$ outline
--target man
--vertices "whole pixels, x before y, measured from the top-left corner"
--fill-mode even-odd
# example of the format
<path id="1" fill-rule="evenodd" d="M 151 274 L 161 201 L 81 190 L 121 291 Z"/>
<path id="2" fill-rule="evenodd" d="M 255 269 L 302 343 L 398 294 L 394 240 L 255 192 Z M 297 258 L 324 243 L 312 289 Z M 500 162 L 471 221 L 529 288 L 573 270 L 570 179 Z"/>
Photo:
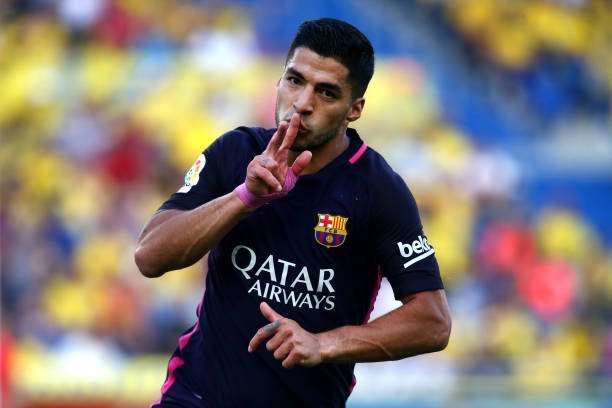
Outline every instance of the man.
<path id="1" fill-rule="evenodd" d="M 205 295 L 198 309 L 198 322 L 182 336 L 170 363 L 158 407 L 343 407 L 354 385 L 353 371 L 355 362 L 395 360 L 445 348 L 450 332 L 450 317 L 433 249 L 423 233 L 415 201 L 400 177 L 392 171 L 381 156 L 366 146 L 349 124 L 360 117 L 365 103 L 363 96 L 374 70 L 374 52 L 367 38 L 353 26 L 331 18 L 302 23 L 288 52 L 284 72 L 277 85 L 276 130 L 241 127 L 222 136 L 204 151 L 185 177 L 185 184 L 163 204 L 144 229 L 134 258 L 142 274 L 150 278 L 193 264 L 209 252 Z M 382 275 L 388 278 L 402 306 L 367 324 Z"/>

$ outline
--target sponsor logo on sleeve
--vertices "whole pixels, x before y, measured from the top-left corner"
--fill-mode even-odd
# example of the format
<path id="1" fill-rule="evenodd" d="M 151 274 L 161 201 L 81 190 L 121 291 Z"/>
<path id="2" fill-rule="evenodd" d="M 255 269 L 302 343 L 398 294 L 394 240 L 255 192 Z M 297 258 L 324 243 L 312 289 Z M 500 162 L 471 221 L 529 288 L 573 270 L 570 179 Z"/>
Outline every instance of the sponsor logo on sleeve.
<path id="1" fill-rule="evenodd" d="M 206 158 L 202 153 L 197 159 L 190 169 L 186 173 L 184 181 L 184 185 L 177 191 L 180 193 L 186 193 L 190 191 L 191 187 L 197 184 L 199 180 L 199 176 L 204 167 L 206 163 Z"/>
<path id="2" fill-rule="evenodd" d="M 415 240 L 410 243 L 406 243 L 400 242 L 397 243 L 399 250 L 401 256 L 408 259 L 404 264 L 404 268 L 407 268 L 417 262 L 434 254 L 434 249 L 428 242 L 426 237 L 419 235 Z"/>
<path id="3" fill-rule="evenodd" d="M 337 247 L 343 244 L 348 233 L 346 227 L 348 221 L 348 217 L 343 217 L 338 215 L 324 214 L 319 213 L 317 223 L 314 228 L 316 242 L 328 248 L 333 247 Z"/>

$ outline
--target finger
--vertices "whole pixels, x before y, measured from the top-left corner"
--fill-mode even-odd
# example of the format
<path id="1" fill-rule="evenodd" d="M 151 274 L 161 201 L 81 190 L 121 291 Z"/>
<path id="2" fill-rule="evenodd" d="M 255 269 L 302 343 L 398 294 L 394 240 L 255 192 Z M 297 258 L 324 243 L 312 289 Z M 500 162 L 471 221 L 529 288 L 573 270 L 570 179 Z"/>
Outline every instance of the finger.
<path id="1" fill-rule="evenodd" d="M 286 341 L 280 345 L 274 352 L 273 355 L 275 359 L 280 360 L 284 360 L 293 349 L 294 345 L 292 341 Z"/>
<path id="2" fill-rule="evenodd" d="M 301 356 L 296 352 L 295 348 L 293 349 L 292 349 L 288 356 L 283 360 L 282 365 L 283 367 L 288 369 L 293 367 L 301 361 Z"/>
<path id="3" fill-rule="evenodd" d="M 280 327 L 282 322 L 282 320 L 280 319 L 270 323 L 263 327 L 263 330 L 273 333 L 276 333 Z"/>
<path id="4" fill-rule="evenodd" d="M 278 178 L 276 173 L 278 172 L 279 166 L 278 162 L 275 160 L 271 158 L 263 158 L 260 164 L 265 168 L 269 170 L 274 176 Z"/>
<path id="5" fill-rule="evenodd" d="M 263 341 L 267 338 L 272 336 L 272 335 L 276 332 L 271 330 L 267 330 L 262 327 L 256 333 L 250 341 L 248 347 L 248 351 L 251 352 L 255 351 Z"/>
<path id="6" fill-rule="evenodd" d="M 286 131 L 289 125 L 288 122 L 284 120 L 280 122 L 276 131 L 270 140 L 265 150 L 265 151 L 273 154 L 277 152 L 280 146 L 284 139 Z"/>
<path id="7" fill-rule="evenodd" d="M 283 316 L 278 313 L 271 308 L 266 302 L 261 302 L 260 305 L 260 310 L 263 315 L 268 321 L 273 322 L 283 319 Z"/>
<path id="8" fill-rule="evenodd" d="M 306 150 L 301 153 L 300 154 L 294 161 L 294 162 L 291 167 L 291 169 L 294 173 L 295 174 L 299 176 L 302 172 L 308 165 L 310 162 L 312 158 L 312 154 L 311 152 Z"/>
<path id="9" fill-rule="evenodd" d="M 279 149 L 277 150 L 282 150 L 289 149 L 293 145 L 300 123 L 300 116 L 297 112 L 292 115 L 287 129 L 285 133 L 284 139 Z"/>
<path id="10" fill-rule="evenodd" d="M 281 331 L 277 331 L 275 335 L 266 343 L 266 349 L 269 351 L 273 351 L 283 344 L 287 338 L 290 334 L 290 332 L 288 331 L 283 330 Z"/>
<path id="11" fill-rule="evenodd" d="M 268 185 L 270 189 L 277 191 L 281 191 L 282 187 L 280 183 L 276 177 L 267 169 L 260 165 L 253 168 L 253 172 L 256 177 L 264 181 Z"/>
<path id="12" fill-rule="evenodd" d="M 271 170 L 278 167 L 278 162 L 274 159 L 270 157 L 265 156 L 261 156 L 260 163 L 262 166 L 270 170 Z"/>

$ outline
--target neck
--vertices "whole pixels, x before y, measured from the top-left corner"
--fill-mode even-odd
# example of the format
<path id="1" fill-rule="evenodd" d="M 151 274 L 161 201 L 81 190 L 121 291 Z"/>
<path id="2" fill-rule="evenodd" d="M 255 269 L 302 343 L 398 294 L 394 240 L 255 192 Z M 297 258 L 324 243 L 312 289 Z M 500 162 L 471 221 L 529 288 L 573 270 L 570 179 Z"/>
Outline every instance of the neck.
<path id="1" fill-rule="evenodd" d="M 344 152 L 348 147 L 350 142 L 346 132 L 346 126 L 342 126 L 339 130 L 338 134 L 332 139 L 325 144 L 315 149 L 311 149 L 312 155 L 311 161 L 301 174 L 304 175 L 316 173 Z M 292 163 L 299 154 L 298 152 L 290 152 L 290 162 Z"/>

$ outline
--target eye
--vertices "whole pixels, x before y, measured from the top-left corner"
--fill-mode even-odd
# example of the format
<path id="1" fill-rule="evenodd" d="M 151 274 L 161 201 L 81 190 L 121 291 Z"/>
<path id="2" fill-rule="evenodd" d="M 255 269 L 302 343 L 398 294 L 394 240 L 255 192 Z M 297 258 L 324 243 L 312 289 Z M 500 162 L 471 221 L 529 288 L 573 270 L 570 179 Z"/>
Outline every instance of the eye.
<path id="1" fill-rule="evenodd" d="M 294 76 L 289 76 L 285 79 L 290 83 L 294 85 L 299 85 L 301 83 L 300 79 Z"/>
<path id="2" fill-rule="evenodd" d="M 327 98 L 332 99 L 337 99 L 337 95 L 333 92 L 329 90 L 325 89 L 322 89 L 321 92 L 322 95 Z"/>

